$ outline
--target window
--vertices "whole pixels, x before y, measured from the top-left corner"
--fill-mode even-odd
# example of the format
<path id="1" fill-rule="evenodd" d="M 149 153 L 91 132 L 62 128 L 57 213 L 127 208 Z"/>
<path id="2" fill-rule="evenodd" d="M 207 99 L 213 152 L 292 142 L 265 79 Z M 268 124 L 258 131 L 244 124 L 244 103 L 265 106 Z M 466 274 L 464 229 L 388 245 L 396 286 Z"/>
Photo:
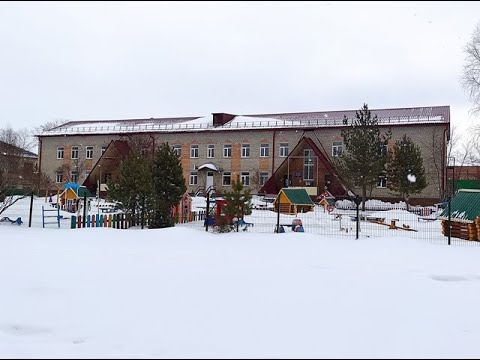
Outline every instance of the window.
<path id="1" fill-rule="evenodd" d="M 85 179 L 88 178 L 88 177 L 90 173 L 90 171 L 85 171 Z"/>
<path id="2" fill-rule="evenodd" d="M 86 149 L 86 159 L 93 159 L 93 155 L 94 147 L 92 146 L 87 146 Z"/>
<path id="3" fill-rule="evenodd" d="M 214 158 L 214 155 L 215 145 L 208 145 L 207 148 L 207 158 Z"/>
<path id="4" fill-rule="evenodd" d="M 250 156 L 250 144 L 242 144 L 241 149 L 241 156 L 242 158 L 246 158 Z"/>
<path id="5" fill-rule="evenodd" d="M 287 157 L 289 153 L 289 147 L 288 143 L 280 143 L 280 157 Z"/>
<path id="6" fill-rule="evenodd" d="M 62 183 L 63 181 L 63 172 L 57 172 L 56 175 L 56 183 Z"/>
<path id="7" fill-rule="evenodd" d="M 222 185 L 225 186 L 230 186 L 231 184 L 231 172 L 224 172 L 223 174 Z"/>
<path id="8" fill-rule="evenodd" d="M 190 157 L 193 158 L 198 158 L 199 154 L 198 149 L 198 145 L 191 145 L 190 150 Z"/>
<path id="9" fill-rule="evenodd" d="M 379 154 L 383 156 L 387 156 L 388 154 L 388 145 L 383 144 L 381 145 L 380 146 Z"/>
<path id="10" fill-rule="evenodd" d="M 107 148 L 107 145 L 102 145 L 101 150 L 101 155 L 103 155 Z"/>
<path id="11" fill-rule="evenodd" d="M 232 145 L 228 144 L 225 144 L 223 148 L 223 157 L 226 158 L 230 158 L 232 155 Z"/>
<path id="12" fill-rule="evenodd" d="M 313 179 L 314 161 L 313 150 L 311 149 L 305 149 L 304 152 L 304 180 L 308 181 L 312 181 Z"/>
<path id="13" fill-rule="evenodd" d="M 181 157 L 181 145 L 173 145 L 172 148 L 174 153 L 176 153 L 178 157 Z"/>
<path id="14" fill-rule="evenodd" d="M 259 179 L 260 185 L 264 186 L 267 181 L 269 176 L 268 172 L 260 172 L 259 177 Z"/>
<path id="15" fill-rule="evenodd" d="M 192 185 L 197 185 L 198 183 L 198 173 L 196 172 L 190 172 L 190 180 L 189 184 Z"/>
<path id="16" fill-rule="evenodd" d="M 242 172 L 241 175 L 241 181 L 244 186 L 249 186 L 250 184 L 250 176 L 249 172 Z"/>
<path id="17" fill-rule="evenodd" d="M 268 157 L 269 155 L 269 144 L 261 144 L 260 149 L 260 157 Z"/>
<path id="18" fill-rule="evenodd" d="M 71 159 L 78 159 L 79 151 L 79 150 L 78 146 L 73 146 L 71 149 Z"/>
<path id="19" fill-rule="evenodd" d="M 332 149 L 332 156 L 335 157 L 341 156 L 343 151 L 343 143 L 341 142 L 333 142 Z"/>
<path id="20" fill-rule="evenodd" d="M 387 181 L 386 176 L 382 175 L 378 177 L 377 184 L 377 188 L 386 188 L 387 186 Z"/>
<path id="21" fill-rule="evenodd" d="M 57 147 L 57 159 L 64 159 L 64 147 Z"/>
<path id="22" fill-rule="evenodd" d="M 77 183 L 78 181 L 78 172 L 76 171 L 72 171 L 71 174 L 71 182 Z"/>

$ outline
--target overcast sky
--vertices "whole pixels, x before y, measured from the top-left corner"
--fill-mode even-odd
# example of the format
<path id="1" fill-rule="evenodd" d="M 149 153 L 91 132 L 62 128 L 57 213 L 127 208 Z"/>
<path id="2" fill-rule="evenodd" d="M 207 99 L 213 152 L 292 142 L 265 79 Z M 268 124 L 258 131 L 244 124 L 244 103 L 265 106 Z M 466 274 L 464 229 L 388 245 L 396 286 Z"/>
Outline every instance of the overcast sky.
<path id="1" fill-rule="evenodd" d="M 140 2 L 38 3 L 34 2 L 0 3 L 0 127 L 31 128 L 56 119 L 112 119 L 181 116 L 201 116 L 216 112 L 239 114 L 357 109 L 365 102 L 372 108 L 451 105 L 451 122 L 463 129 L 480 119 L 467 115 L 471 105 L 459 82 L 464 59 L 463 49 L 480 19 L 480 3 L 462 2 L 436 2 L 354 3 L 323 1 L 315 3 L 307 2 L 164 3 Z"/>

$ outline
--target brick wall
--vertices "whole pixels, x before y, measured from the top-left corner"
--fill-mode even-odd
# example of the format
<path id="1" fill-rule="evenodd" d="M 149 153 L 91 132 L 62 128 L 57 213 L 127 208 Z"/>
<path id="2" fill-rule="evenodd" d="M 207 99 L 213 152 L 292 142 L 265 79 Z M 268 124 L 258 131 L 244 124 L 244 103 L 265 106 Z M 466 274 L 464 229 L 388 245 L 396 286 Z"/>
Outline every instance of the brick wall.
<path id="1" fill-rule="evenodd" d="M 233 181 L 243 170 L 250 173 L 251 187 L 253 192 L 258 191 L 259 187 L 258 180 L 259 172 L 266 172 L 272 176 L 272 167 L 276 169 L 285 158 L 280 157 L 279 147 L 281 143 L 288 143 L 290 152 L 304 135 L 311 137 L 318 144 L 322 144 L 328 156 L 332 157 L 332 145 L 334 141 L 342 141 L 341 128 L 320 128 L 313 131 L 308 131 L 291 129 L 283 130 L 264 129 L 240 131 L 215 131 L 153 134 L 157 146 L 166 141 L 171 145 L 181 145 L 181 162 L 184 169 L 183 173 L 186 179 L 188 191 L 192 192 L 201 186 L 205 186 L 207 170 L 195 170 L 204 163 L 213 163 L 220 168 L 221 172 L 214 172 L 214 184 L 219 189 L 227 189 L 222 185 L 222 171 L 231 171 Z M 421 148 L 429 184 L 425 190 L 417 197 L 421 198 L 439 198 L 443 189 L 445 176 L 443 158 L 444 154 L 442 149 L 444 130 L 447 124 L 435 124 L 437 125 L 392 126 L 392 143 L 406 134 Z M 54 180 L 57 168 L 63 164 L 71 164 L 70 153 L 71 146 L 79 146 L 79 161 L 83 164 L 86 171 L 90 170 L 100 157 L 102 145 L 107 145 L 112 139 L 119 139 L 120 135 L 101 135 L 61 136 L 42 137 L 41 168 Z M 388 189 L 373 188 L 371 196 L 387 198 L 391 196 Z M 241 146 L 244 142 L 250 144 L 250 158 L 241 158 Z M 223 144 L 232 144 L 232 158 L 223 158 Z M 191 171 L 198 171 L 198 184 L 189 186 L 189 178 Z M 260 157 L 260 144 L 269 144 L 269 157 Z M 190 158 L 190 147 L 193 143 L 199 146 L 198 158 Z M 57 161 L 56 154 L 57 146 L 63 146 L 65 150 L 65 158 Z M 207 158 L 207 147 L 210 143 L 215 145 L 215 155 L 213 159 Z M 86 160 L 86 146 L 94 146 L 93 160 Z M 316 182 L 323 190 L 324 178 L 320 177 Z M 436 154 L 432 155 L 432 143 L 439 147 Z M 86 174 L 82 173 L 79 177 L 79 182 L 83 182 Z M 315 168 L 314 173 L 323 173 L 320 168 Z M 300 164 L 297 171 L 303 170 Z"/>

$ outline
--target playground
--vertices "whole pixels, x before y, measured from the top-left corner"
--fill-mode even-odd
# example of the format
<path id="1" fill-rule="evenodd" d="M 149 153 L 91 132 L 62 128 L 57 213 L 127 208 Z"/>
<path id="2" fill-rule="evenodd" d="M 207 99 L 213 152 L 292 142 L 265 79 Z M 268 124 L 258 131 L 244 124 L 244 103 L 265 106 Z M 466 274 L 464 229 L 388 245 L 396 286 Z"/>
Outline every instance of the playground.
<path id="1" fill-rule="evenodd" d="M 236 222 L 230 218 L 231 230 L 252 233 L 272 233 L 277 232 L 277 223 L 286 231 L 282 234 L 295 233 L 299 236 L 303 233 L 356 239 L 357 215 L 355 209 L 347 206 L 338 207 L 339 201 L 332 210 L 330 202 L 327 207 L 317 204 L 311 207 L 311 211 L 295 213 L 277 213 L 273 207 L 253 209 L 251 214 L 238 217 Z M 408 212 L 402 204 L 381 204 L 377 200 L 371 210 L 360 212 L 359 231 L 359 238 L 380 237 L 407 237 L 440 243 L 444 243 L 446 239 L 442 231 L 441 221 L 437 219 L 439 213 L 434 206 L 426 208 L 412 208 Z M 59 209 L 56 205 L 56 196 L 44 198 L 34 198 L 32 216 L 32 227 L 39 228 L 53 228 L 68 229 L 82 227 L 114 227 L 120 229 L 125 229 L 135 227 L 140 228 L 140 223 L 138 219 L 133 224 L 131 219 L 122 216 L 115 204 L 102 200 L 91 199 L 85 223 L 83 219 L 83 206 L 78 213 L 72 213 Z M 200 231 L 205 231 L 205 224 L 206 198 L 197 196 L 188 200 L 189 214 L 178 226 L 196 229 Z M 30 198 L 24 198 L 1 214 L 0 219 L 5 218 L 0 225 L 5 226 L 29 227 L 29 214 Z M 208 221 L 210 232 L 220 232 L 215 221 L 215 216 L 211 216 Z M 217 201 L 221 203 L 221 199 L 212 199 L 210 210 L 218 213 Z M 301 222 L 302 231 L 296 233 L 293 223 L 295 219 Z M 266 204 L 262 197 L 254 196 L 252 203 L 257 204 Z M 458 239 L 458 243 L 464 243 Z"/>

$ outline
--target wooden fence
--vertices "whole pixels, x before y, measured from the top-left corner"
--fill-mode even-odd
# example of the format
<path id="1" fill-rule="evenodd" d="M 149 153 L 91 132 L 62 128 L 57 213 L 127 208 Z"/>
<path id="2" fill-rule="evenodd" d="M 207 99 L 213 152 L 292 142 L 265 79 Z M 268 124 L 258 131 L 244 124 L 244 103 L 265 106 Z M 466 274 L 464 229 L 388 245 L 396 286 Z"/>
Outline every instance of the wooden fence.
<path id="1" fill-rule="evenodd" d="M 121 229 L 127 229 L 133 226 L 141 226 L 141 216 L 139 215 L 134 217 L 128 214 L 119 213 L 121 214 L 113 214 L 87 215 L 86 219 L 81 216 L 71 216 L 71 229 L 82 228 L 92 228 L 97 227 Z M 182 219 L 181 223 L 184 223 L 196 221 L 203 221 L 205 218 L 205 211 L 200 211 L 196 212 L 190 212 L 186 218 Z M 148 228 L 149 218 L 144 218 L 144 226 Z M 179 224 L 179 221 L 175 222 Z"/>

